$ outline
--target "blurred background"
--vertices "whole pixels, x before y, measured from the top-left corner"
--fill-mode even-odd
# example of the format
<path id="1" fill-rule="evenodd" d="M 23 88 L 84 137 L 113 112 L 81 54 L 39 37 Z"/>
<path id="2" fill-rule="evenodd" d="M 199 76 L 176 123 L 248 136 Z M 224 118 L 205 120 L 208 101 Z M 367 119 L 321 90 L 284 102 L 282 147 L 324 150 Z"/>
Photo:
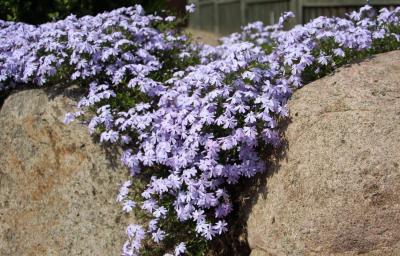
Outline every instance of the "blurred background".
<path id="1" fill-rule="evenodd" d="M 72 13 L 78 16 L 90 15 L 124 6 L 130 6 L 136 4 L 141 4 L 148 13 L 154 13 L 163 14 L 160 10 L 168 10 L 164 15 L 174 14 L 180 17 L 185 17 L 185 4 L 195 3 L 196 7 L 196 11 L 190 15 L 189 19 L 185 23 L 191 30 L 200 33 L 211 33 L 214 35 L 225 35 L 239 30 L 241 26 L 254 21 L 263 21 L 265 25 L 276 23 L 279 17 L 282 12 L 291 10 L 296 14 L 296 18 L 293 22 L 293 25 L 307 22 L 311 19 L 322 15 L 327 16 L 342 16 L 351 11 L 359 8 L 368 2 L 377 9 L 384 7 L 393 8 L 400 4 L 400 0 L 283 0 L 0 0 L 0 19 L 7 20 L 20 21 L 32 24 L 38 24 L 64 18 Z"/>
<path id="2" fill-rule="evenodd" d="M 240 26 L 255 21 L 263 21 L 266 26 L 277 22 L 281 13 L 289 10 L 294 12 L 296 16 L 294 23 L 301 24 L 307 23 L 311 19 L 321 16 L 336 16 L 343 17 L 345 14 L 357 9 L 368 3 L 377 9 L 384 7 L 394 8 L 400 4 L 400 0 L 372 0 L 368 1 L 364 0 L 190 0 L 189 2 L 196 4 L 197 8 L 196 12 L 190 17 L 190 27 L 203 31 L 207 31 L 222 35 L 225 35 L 239 30 Z"/>
<path id="3" fill-rule="evenodd" d="M 147 13 L 160 13 L 161 10 L 169 10 L 169 12 L 182 16 L 185 12 L 186 0 L 0 0 L 0 19 L 24 22 L 32 24 L 40 24 L 46 22 L 65 18 L 72 13 L 80 17 L 86 15 L 95 15 L 100 12 L 109 11 L 121 7 L 132 6 L 136 4 L 140 4 L 143 6 Z"/>

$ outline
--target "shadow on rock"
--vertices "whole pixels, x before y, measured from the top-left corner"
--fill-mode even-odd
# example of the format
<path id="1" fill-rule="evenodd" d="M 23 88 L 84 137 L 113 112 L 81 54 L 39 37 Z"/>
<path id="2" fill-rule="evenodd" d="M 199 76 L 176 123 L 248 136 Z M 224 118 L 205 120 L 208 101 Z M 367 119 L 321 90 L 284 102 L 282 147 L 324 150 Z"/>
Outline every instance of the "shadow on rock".
<path id="1" fill-rule="evenodd" d="M 246 256 L 250 255 L 251 250 L 247 241 L 247 221 L 254 205 L 257 201 L 259 197 L 266 197 L 268 193 L 268 188 L 267 183 L 268 177 L 273 176 L 279 169 L 281 161 L 286 159 L 286 152 L 289 148 L 289 144 L 286 138 L 285 133 L 288 126 L 291 122 L 291 118 L 289 117 L 280 121 L 278 128 L 281 141 L 281 145 L 277 148 L 270 146 L 266 149 L 264 154 L 267 159 L 267 170 L 258 174 L 251 178 L 243 178 L 235 185 L 228 189 L 233 203 L 233 211 L 228 218 L 229 230 L 226 234 L 212 241 L 210 249 L 207 255 L 211 255 L 226 256 L 224 255 Z"/>

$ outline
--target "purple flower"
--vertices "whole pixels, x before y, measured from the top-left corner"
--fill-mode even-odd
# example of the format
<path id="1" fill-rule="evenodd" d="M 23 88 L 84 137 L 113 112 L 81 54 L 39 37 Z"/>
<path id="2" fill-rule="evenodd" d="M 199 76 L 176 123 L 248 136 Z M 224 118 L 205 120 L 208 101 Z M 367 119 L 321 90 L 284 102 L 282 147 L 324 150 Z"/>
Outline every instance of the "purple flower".
<path id="1" fill-rule="evenodd" d="M 124 202 L 123 205 L 123 211 L 127 212 L 127 213 L 131 212 L 136 205 L 136 203 L 135 202 L 131 200 L 128 200 Z"/>
<path id="2" fill-rule="evenodd" d="M 180 243 L 176 246 L 174 252 L 176 253 L 173 255 L 178 256 L 185 253 L 186 249 L 186 247 L 185 243 L 182 242 Z"/>
<path id="3" fill-rule="evenodd" d="M 167 212 L 166 208 L 163 206 L 162 206 L 158 208 L 153 212 L 153 216 L 157 218 L 161 218 L 165 217 L 165 216 Z"/>
<path id="4" fill-rule="evenodd" d="M 127 181 L 125 182 L 124 182 L 119 191 L 119 193 L 117 197 L 117 202 L 121 202 L 125 199 L 129 192 L 129 188 L 132 184 L 132 182 L 131 181 Z"/>
<path id="5" fill-rule="evenodd" d="M 157 231 L 152 233 L 152 239 L 157 243 L 158 243 L 164 239 L 165 237 L 165 232 L 160 229 L 157 229 Z"/>
<path id="6" fill-rule="evenodd" d="M 337 56 L 341 57 L 345 57 L 345 55 L 344 51 L 340 48 L 337 48 L 333 50 L 334 54 Z"/>
<path id="7" fill-rule="evenodd" d="M 213 227 L 214 231 L 219 234 L 219 235 L 227 231 L 227 223 L 225 221 L 221 221 L 221 220 L 217 222 Z"/>
<path id="8" fill-rule="evenodd" d="M 71 123 L 75 118 L 75 115 L 72 113 L 67 113 L 65 116 L 64 120 L 62 121 L 66 124 L 67 124 Z"/>
<path id="9" fill-rule="evenodd" d="M 170 22 L 174 21 L 176 18 L 175 16 L 169 16 L 165 18 L 165 21 Z"/>
<path id="10" fill-rule="evenodd" d="M 192 2 L 192 4 L 186 5 L 185 8 L 188 13 L 193 13 L 195 10 L 195 6 Z"/>

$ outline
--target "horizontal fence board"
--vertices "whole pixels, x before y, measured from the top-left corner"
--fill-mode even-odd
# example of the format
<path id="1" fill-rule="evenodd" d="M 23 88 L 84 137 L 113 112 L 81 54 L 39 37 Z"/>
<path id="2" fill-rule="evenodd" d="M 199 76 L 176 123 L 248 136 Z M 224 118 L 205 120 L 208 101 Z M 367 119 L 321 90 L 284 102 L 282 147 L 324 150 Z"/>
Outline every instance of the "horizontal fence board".
<path id="1" fill-rule="evenodd" d="M 198 2 L 197 0 L 198 4 L 208 4 L 216 2 L 215 0 L 198 0 Z"/>
<path id="2" fill-rule="evenodd" d="M 238 1 L 240 4 L 240 0 L 219 0 L 214 2 L 217 2 L 215 3 L 222 4 L 237 3 Z"/>
<path id="3" fill-rule="evenodd" d="M 274 3 L 285 2 L 290 0 L 241 0 L 247 4 L 262 3 L 268 3 L 266 2 Z"/>

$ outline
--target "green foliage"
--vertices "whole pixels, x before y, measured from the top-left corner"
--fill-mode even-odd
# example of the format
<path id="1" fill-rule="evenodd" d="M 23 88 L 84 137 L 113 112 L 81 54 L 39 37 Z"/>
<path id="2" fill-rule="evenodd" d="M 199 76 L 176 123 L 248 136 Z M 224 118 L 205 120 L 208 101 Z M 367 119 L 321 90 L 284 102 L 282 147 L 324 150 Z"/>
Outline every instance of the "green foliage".
<path id="1" fill-rule="evenodd" d="M 86 15 L 94 15 L 100 12 L 112 10 L 124 6 L 131 6 L 136 4 L 140 4 L 143 6 L 147 13 L 153 13 L 167 8 L 166 0 L 104 0 L 0 0 L 0 19 L 6 20 L 26 22 L 32 24 L 38 24 L 64 18 L 71 14 L 75 14 L 80 17 Z"/>
<path id="2" fill-rule="evenodd" d="M 302 78 L 305 84 L 316 80 L 334 72 L 334 70 L 341 66 L 353 63 L 364 59 L 376 54 L 388 52 L 393 51 L 399 49 L 399 43 L 394 35 L 398 35 L 400 32 L 400 26 L 391 26 L 387 29 L 393 34 L 391 37 L 386 37 L 382 39 L 377 39 L 373 40 L 371 48 L 361 51 L 355 51 L 351 49 L 344 49 L 345 57 L 334 56 L 333 50 L 340 47 L 333 39 L 321 41 L 318 50 L 314 50 L 313 55 L 318 56 L 323 52 L 333 57 L 333 61 L 334 65 L 328 65 L 322 66 L 316 63 L 307 67 L 303 73 Z M 318 67 L 321 72 L 314 72 Z"/>

